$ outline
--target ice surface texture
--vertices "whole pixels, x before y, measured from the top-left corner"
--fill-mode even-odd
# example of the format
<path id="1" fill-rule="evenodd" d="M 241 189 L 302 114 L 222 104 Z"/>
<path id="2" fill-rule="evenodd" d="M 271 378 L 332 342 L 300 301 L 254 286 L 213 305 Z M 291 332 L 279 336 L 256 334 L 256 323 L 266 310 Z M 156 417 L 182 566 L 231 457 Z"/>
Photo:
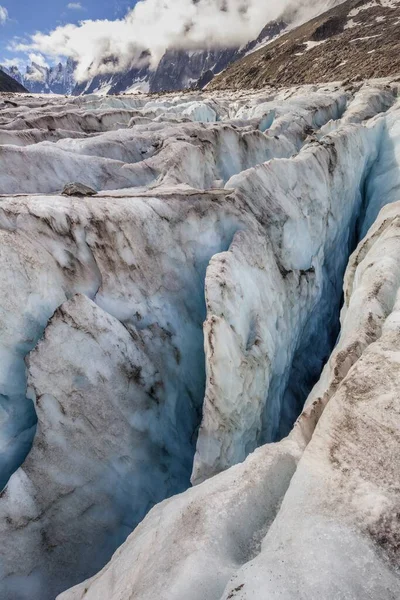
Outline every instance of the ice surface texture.
<path id="1" fill-rule="evenodd" d="M 0 461 L 3 492 L 0 501 L 0 595 L 11 600 L 53 600 L 57 594 L 97 572 L 136 527 L 109 564 L 92 579 L 62 595 L 62 599 L 119 600 L 131 598 L 167 600 L 282 597 L 329 598 L 330 589 L 346 598 L 398 596 L 398 581 L 391 566 L 396 533 L 390 515 L 397 474 L 379 470 L 380 450 L 376 447 L 364 469 L 354 467 L 372 437 L 380 435 L 394 457 L 396 437 L 386 442 L 384 427 L 395 430 L 396 408 L 382 409 L 380 430 L 364 427 L 358 411 L 374 411 L 374 398 L 388 378 L 384 371 L 365 407 L 347 397 L 344 383 L 362 361 L 378 362 L 385 331 L 394 345 L 395 301 L 398 284 L 394 215 L 386 234 L 387 252 L 374 228 L 347 267 L 342 336 L 297 423 L 305 402 L 336 342 L 344 274 L 349 256 L 385 204 L 395 202 L 400 187 L 398 84 L 385 81 L 344 89 L 335 85 L 253 93 L 146 97 L 22 98 L 1 108 L 0 220 L 1 402 Z M 60 192 L 73 181 L 99 191 L 95 197 L 65 197 Z M 361 439 L 345 454 L 355 426 Z M 370 256 L 376 256 L 376 268 L 367 268 Z M 354 388 L 362 384 L 362 375 L 354 376 Z"/>

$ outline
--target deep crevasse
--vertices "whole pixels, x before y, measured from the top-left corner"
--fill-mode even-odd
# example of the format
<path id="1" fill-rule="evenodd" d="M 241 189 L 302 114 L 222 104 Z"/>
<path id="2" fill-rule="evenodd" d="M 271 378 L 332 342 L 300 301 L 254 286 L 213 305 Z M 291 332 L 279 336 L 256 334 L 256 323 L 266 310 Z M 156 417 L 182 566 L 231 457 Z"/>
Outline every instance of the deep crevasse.
<path id="1" fill-rule="evenodd" d="M 267 444 L 250 455 L 245 462 L 229 469 L 187 492 L 157 506 L 130 537 L 101 573 L 62 596 L 63 600 L 121 598 L 125 597 L 179 599 L 190 597 L 196 600 L 239 598 L 251 600 L 269 598 L 297 598 L 300 593 L 309 598 L 394 598 L 400 593 L 400 581 L 391 561 L 395 561 L 398 527 L 395 516 L 398 481 L 398 411 L 397 393 L 399 332 L 397 310 L 399 249 L 398 240 L 399 206 L 395 203 L 384 211 L 369 235 L 350 259 L 345 282 L 345 306 L 342 317 L 343 328 L 339 344 L 289 438 L 277 444 Z M 380 143 L 381 128 L 375 145 L 379 159 L 384 148 Z M 367 170 L 364 190 L 371 184 L 371 171 Z M 390 190 L 399 184 L 392 178 L 386 178 Z M 248 280 L 242 280 L 242 289 L 249 289 Z"/>
<path id="2" fill-rule="evenodd" d="M 2 586 L 9 598 L 54 598 L 54 593 L 98 570 L 153 503 L 187 487 L 198 426 L 202 418 L 193 478 L 199 480 L 243 460 L 261 441 L 279 436 L 297 416 L 311 376 L 302 372 L 312 362 L 315 375 L 333 340 L 314 342 L 313 334 L 339 309 L 341 283 L 365 190 L 374 183 L 370 171 L 386 146 L 380 143 L 396 110 L 365 125 L 356 122 L 388 108 L 396 97 L 396 86 L 380 92 L 367 87 L 354 96 L 351 91 L 302 89 L 297 114 L 293 96 L 286 110 L 281 98 L 250 98 L 254 106 L 226 114 L 211 129 L 178 122 L 183 110 L 174 99 L 176 124 L 131 124 L 132 129 L 59 143 L 63 165 L 54 172 L 53 144 L 34 144 L 43 177 L 44 191 L 56 190 L 69 176 L 70 155 L 79 151 L 80 173 L 90 185 L 93 165 L 107 188 L 158 183 L 153 189 L 133 188 L 103 193 L 91 200 L 44 196 L 3 199 L 1 210 L 4 256 L 8 270 L 15 254 L 25 283 L 17 287 L 20 306 L 8 339 L 18 349 L 17 368 L 53 311 L 60 305 L 28 362 L 29 396 L 35 399 L 40 424 L 31 454 L 11 479 L 0 503 L 3 535 L 7 542 L 2 559 Z M 209 482 L 211 489 L 220 490 L 221 502 L 254 515 L 246 528 L 215 520 L 215 506 L 207 503 L 208 483 L 156 508 L 127 542 L 153 562 L 152 581 L 148 581 L 139 563 L 127 581 L 118 575 L 127 595 L 134 586 L 140 599 L 165 592 L 168 598 L 184 598 L 188 592 L 218 599 L 232 574 L 258 551 L 263 533 L 274 517 L 309 437 L 300 425 L 301 436 L 276 446 L 264 446 L 246 463 Z M 187 509 L 188 529 L 203 542 L 202 560 L 178 535 L 177 525 Z M 204 380 L 201 325 L 205 312 L 202 296 L 205 271 L 211 258 L 206 277 L 206 398 L 201 417 Z M 318 140 L 312 128 L 343 115 L 345 96 L 348 107 L 342 122 L 331 123 L 332 135 Z M 129 169 L 107 157 L 117 152 L 146 174 L 133 180 L 124 173 Z M 112 598 L 117 591 L 100 577 L 100 588 L 89 586 L 93 598 Z M 234 174 L 275 155 L 286 157 L 300 148 L 308 135 L 308 144 L 296 158 L 284 158 Z M 162 556 L 144 541 L 147 535 L 162 536 Z M 208 551 L 212 527 L 221 528 L 221 544 Z M 239 502 L 239 490 L 246 494 L 254 470 L 254 495 Z M 302 388 L 292 410 L 287 388 Z M 28 315 L 38 329 L 28 339 L 25 323 Z M 100 119 L 107 126 L 116 127 L 121 114 Z M 136 107 L 143 113 L 155 118 L 154 107 Z M 274 101 L 283 114 L 269 118 Z M 66 536 L 65 523 L 73 514 L 75 522 Z M 165 139 L 153 138 L 160 128 L 166 132 Z M 243 487 L 227 492 L 238 478 Z M 270 127 L 265 135 L 260 130 L 266 118 Z M 161 99 L 156 113 L 162 117 L 165 112 Z M 189 564 L 196 577 L 184 577 Z M 123 565 L 136 559 L 121 554 Z M 245 107 L 248 97 L 233 100 Z M 189 185 L 215 189 L 195 191 Z M 115 172 L 125 174 L 115 185 Z M 17 129 L 32 138 L 33 130 Z M 153 523 L 162 517 L 162 531 Z M 5 149 L 14 161 L 15 149 Z M 215 560 L 221 573 L 215 578 Z M 266 504 L 259 494 L 271 496 Z M 208 564 L 210 579 L 203 577 Z M 178 545 L 172 553 L 170 540 Z M 106 445 L 100 435 L 106 430 Z"/>
<path id="3" fill-rule="evenodd" d="M 359 213 L 364 207 L 366 180 L 371 181 L 370 171 L 380 155 L 381 140 L 386 130 L 386 119 L 378 118 L 361 127 L 345 124 L 327 137 L 312 143 L 294 159 L 273 161 L 237 176 L 228 183 L 245 202 L 249 210 L 262 219 L 268 238 L 255 242 L 254 235 L 241 237 L 228 253 L 213 258 L 206 283 L 208 314 L 205 330 L 207 377 L 206 396 L 194 467 L 194 481 L 199 481 L 243 460 L 262 441 L 274 441 L 288 434 L 323 366 L 323 360 L 329 356 L 337 334 L 337 316 L 340 308 L 343 275 L 349 255 L 354 246 Z"/>

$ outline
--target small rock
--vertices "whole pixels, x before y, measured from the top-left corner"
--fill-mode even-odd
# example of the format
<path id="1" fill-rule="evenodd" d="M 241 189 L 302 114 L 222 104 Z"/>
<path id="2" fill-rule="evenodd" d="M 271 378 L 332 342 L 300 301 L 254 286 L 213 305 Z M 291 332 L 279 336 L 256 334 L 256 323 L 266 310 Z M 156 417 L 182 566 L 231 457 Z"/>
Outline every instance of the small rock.
<path id="1" fill-rule="evenodd" d="M 79 183 L 76 182 L 65 185 L 61 195 L 70 196 L 94 196 L 98 192 L 86 185 Z"/>

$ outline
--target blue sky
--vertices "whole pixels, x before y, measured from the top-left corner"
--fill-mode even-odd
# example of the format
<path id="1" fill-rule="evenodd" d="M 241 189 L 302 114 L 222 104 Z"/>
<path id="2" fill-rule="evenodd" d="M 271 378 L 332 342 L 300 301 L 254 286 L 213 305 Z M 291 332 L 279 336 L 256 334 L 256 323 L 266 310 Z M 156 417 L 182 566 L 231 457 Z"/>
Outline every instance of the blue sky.
<path id="1" fill-rule="evenodd" d="M 124 17 L 127 12 L 134 4 L 134 0 L 82 0 L 80 4 L 82 8 L 74 8 L 75 1 L 71 0 L 71 7 L 68 8 L 69 0 L 0 0 L 0 5 L 8 11 L 8 19 L 0 27 L 0 63 L 7 59 L 18 58 L 24 62 L 28 60 L 26 54 L 7 49 L 10 44 L 16 37 L 29 42 L 29 36 L 37 31 L 47 33 L 59 26 L 69 23 L 76 23 L 84 19 L 108 19 L 112 20 Z"/>

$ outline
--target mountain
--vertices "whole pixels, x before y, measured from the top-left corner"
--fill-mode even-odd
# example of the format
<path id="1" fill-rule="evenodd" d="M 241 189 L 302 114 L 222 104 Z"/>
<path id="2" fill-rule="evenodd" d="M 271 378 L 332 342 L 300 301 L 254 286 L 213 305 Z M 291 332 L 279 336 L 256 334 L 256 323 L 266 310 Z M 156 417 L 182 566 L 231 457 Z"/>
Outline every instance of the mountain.
<path id="1" fill-rule="evenodd" d="M 77 85 L 74 90 L 73 95 L 93 93 L 104 95 L 138 91 L 156 93 L 189 89 L 202 89 L 230 65 L 247 56 L 259 48 L 270 44 L 274 39 L 279 37 L 294 24 L 304 21 L 306 17 L 301 5 L 295 3 L 290 5 L 283 13 L 280 19 L 270 22 L 265 25 L 256 39 L 240 47 L 199 49 L 192 50 L 171 48 L 166 51 L 156 69 L 152 71 L 149 67 L 149 58 L 143 57 L 143 65 L 139 68 L 135 67 L 122 73 L 111 71 L 107 73 L 95 76 Z M 327 0 L 324 4 L 319 3 L 310 11 L 314 15 L 324 7 L 329 8 L 333 5 L 337 4 L 337 0 Z"/>
<path id="2" fill-rule="evenodd" d="M 108 95 L 134 91 L 151 92 L 176 91 L 191 88 L 202 88 L 210 82 L 214 76 L 224 70 L 228 65 L 244 56 L 258 46 L 281 34 L 288 24 L 283 20 L 270 23 L 264 27 L 257 39 L 240 48 L 220 48 L 201 50 L 170 49 L 166 51 L 155 71 L 150 70 L 148 61 L 144 60 L 144 65 L 139 68 L 134 68 L 122 73 L 112 73 L 97 75 L 75 87 L 73 94 L 78 95 L 94 93 Z"/>
<path id="3" fill-rule="evenodd" d="M 170 48 L 166 51 L 155 70 L 150 69 L 150 54 L 146 51 L 141 55 L 140 65 L 122 72 L 116 71 L 117 57 L 109 59 L 102 67 L 106 67 L 109 62 L 113 63 L 113 69 L 89 78 L 85 81 L 74 84 L 74 63 L 70 58 L 65 65 L 59 64 L 54 67 L 44 67 L 34 62 L 26 68 L 26 72 L 23 76 L 16 66 L 5 71 L 33 93 L 46 93 L 84 95 L 88 94 L 113 95 L 121 93 L 178 91 L 185 89 L 201 89 L 211 82 L 214 78 L 225 71 L 230 64 L 235 64 L 242 59 L 253 61 L 248 57 L 260 48 L 271 45 L 274 39 L 283 35 L 285 31 L 306 17 L 297 5 L 290 6 L 279 20 L 270 22 L 265 25 L 256 39 L 241 47 L 225 48 L 193 49 L 194 50 Z M 328 0 L 322 6 L 331 6 L 337 0 Z"/>
<path id="4" fill-rule="evenodd" d="M 29 92 L 42 94 L 46 93 L 59 94 L 71 94 L 75 86 L 74 74 L 75 64 L 72 59 L 68 59 L 65 64 L 60 63 L 52 67 L 46 67 L 34 62 L 27 66 L 24 74 L 21 73 L 17 66 L 12 66 L 8 68 L 1 66 L 2 70 L 26 88 Z"/>
<path id="5" fill-rule="evenodd" d="M 138 68 L 133 68 L 123 73 L 109 73 L 98 75 L 81 83 L 77 83 L 73 89 L 72 94 L 77 96 L 79 95 L 94 94 L 109 95 L 129 91 L 134 91 L 149 92 L 149 81 L 151 74 L 147 63 L 143 66 Z"/>
<path id="6" fill-rule="evenodd" d="M 72 94 L 76 95 L 94 93 L 111 95 L 120 93 L 137 91 L 148 92 L 172 91 L 196 87 L 200 81 L 209 82 L 214 75 L 222 70 L 236 58 L 240 55 L 238 47 L 231 49 L 203 50 L 192 51 L 171 49 L 164 54 L 156 70 L 151 70 L 148 64 L 140 68 L 134 68 L 122 73 L 112 73 L 97 75 L 91 79 L 76 86 Z"/>
<path id="7" fill-rule="evenodd" d="M 8 74 L 0 67 L 0 92 L 26 92 L 27 90 L 23 85 Z"/>
<path id="8" fill-rule="evenodd" d="M 176 50 L 172 49 L 167 51 L 162 58 L 156 70 L 150 78 L 150 91 L 154 92 L 173 91 L 195 87 L 198 87 L 200 81 L 204 81 L 209 78 L 211 80 L 215 73 L 218 73 L 229 65 L 236 58 L 240 52 L 238 48 L 229 48 L 227 49 L 205 50 L 190 51 L 184 50 Z"/>
<path id="9" fill-rule="evenodd" d="M 292 85 L 357 78 L 362 79 L 387 76 L 400 73 L 400 0 L 348 0 L 345 2 L 291 31 L 264 47 L 232 64 L 210 84 L 210 89 L 224 89 L 261 88 L 267 85 Z"/>

